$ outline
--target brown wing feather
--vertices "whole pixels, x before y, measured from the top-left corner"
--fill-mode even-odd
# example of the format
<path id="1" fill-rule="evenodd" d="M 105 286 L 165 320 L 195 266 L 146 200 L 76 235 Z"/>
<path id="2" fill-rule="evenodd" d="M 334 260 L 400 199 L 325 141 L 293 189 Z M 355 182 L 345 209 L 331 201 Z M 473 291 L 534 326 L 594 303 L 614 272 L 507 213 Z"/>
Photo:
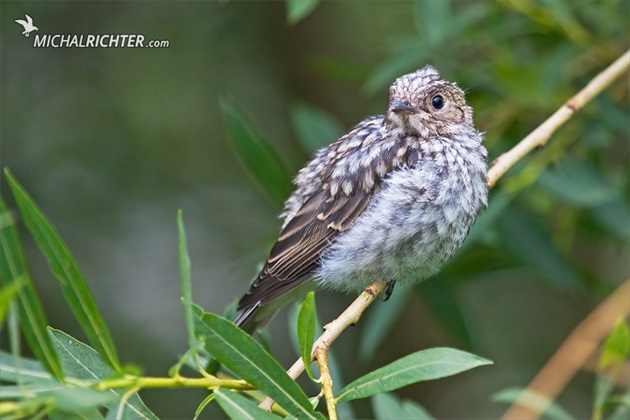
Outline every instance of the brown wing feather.
<path id="1" fill-rule="evenodd" d="M 327 190 L 322 190 L 309 198 L 282 231 L 280 237 L 271 250 L 268 260 L 263 269 L 246 294 L 239 300 L 238 309 L 242 310 L 258 304 L 265 304 L 287 293 L 310 279 L 319 262 L 322 253 L 339 233 L 349 228 L 366 208 L 373 194 L 358 188 L 350 195 L 342 194 L 335 198 L 331 198 Z"/>

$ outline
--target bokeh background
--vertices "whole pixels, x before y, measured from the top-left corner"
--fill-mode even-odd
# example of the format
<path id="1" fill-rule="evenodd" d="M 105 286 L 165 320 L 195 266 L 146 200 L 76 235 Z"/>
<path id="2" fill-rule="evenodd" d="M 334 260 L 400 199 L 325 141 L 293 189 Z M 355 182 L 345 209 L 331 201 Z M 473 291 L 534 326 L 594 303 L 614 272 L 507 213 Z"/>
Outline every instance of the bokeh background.
<path id="1" fill-rule="evenodd" d="M 482 2 L 422 1 L 323 1 L 300 22 L 288 22 L 286 2 L 212 1 L 178 2 L 65 2 L 3 1 L 0 5 L 0 165 L 9 167 L 54 223 L 78 260 L 125 362 L 141 366 L 147 375 L 163 376 L 186 348 L 177 256 L 176 211 L 183 208 L 192 261 L 194 301 L 207 310 L 222 313 L 227 304 L 244 292 L 278 233 L 280 202 L 269 197 L 248 173 L 226 131 L 219 100 L 228 97 L 275 152 L 288 174 L 294 174 L 317 147 L 332 141 L 364 117 L 385 111 L 387 86 L 398 76 L 430 63 L 465 89 L 492 159 L 519 141 L 630 46 L 629 0 L 506 0 Z M 630 236 L 628 79 L 627 74 L 559 131 L 547 147 L 534 153 L 504 177 L 492 193 L 491 205 L 458 256 L 438 276 L 391 302 L 375 304 L 365 323 L 347 332 L 335 346 L 345 382 L 420 348 L 454 346 L 491 359 L 496 364 L 447 379 L 403 388 L 398 395 L 418 401 L 439 418 L 496 418 L 506 407 L 491 401 L 491 394 L 510 386 L 526 386 L 571 331 L 605 296 L 630 275 L 628 240 Z M 41 34 L 143 34 L 147 40 L 169 40 L 169 48 L 122 49 L 34 48 L 14 20 L 30 14 Z M 25 230 L 21 230 L 29 264 L 52 326 L 84 339 L 63 300 L 57 283 Z M 142 394 L 147 405 L 163 418 L 190 417 L 205 394 L 199 391 L 154 390 Z M 558 401 L 579 418 L 588 416 L 592 405 L 593 374 L 582 371 L 563 392 Z M 295 359 L 285 312 L 270 327 L 274 352 L 286 366 Z M 320 319 L 328 322 L 353 298 L 322 292 L 317 297 Z M 367 345 L 365 335 L 375 319 L 393 311 L 400 310 L 379 346 Z M 353 405 L 358 417 L 372 416 L 368 402 Z M 13 204 L 5 179 L 1 181 L 2 197 Z M 205 417 L 221 416 L 209 408 Z"/>

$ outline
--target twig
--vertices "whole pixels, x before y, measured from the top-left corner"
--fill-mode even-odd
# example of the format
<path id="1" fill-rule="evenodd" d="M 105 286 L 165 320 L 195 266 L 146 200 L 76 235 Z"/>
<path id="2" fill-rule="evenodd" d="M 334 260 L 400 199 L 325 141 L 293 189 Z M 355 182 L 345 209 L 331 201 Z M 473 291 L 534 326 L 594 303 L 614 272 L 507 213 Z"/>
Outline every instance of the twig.
<path id="1" fill-rule="evenodd" d="M 332 377 L 329 371 L 327 349 L 321 347 L 314 349 L 320 372 L 322 384 L 322 388 L 326 401 L 329 420 L 337 420 L 336 403 L 333 393 L 333 388 L 332 390 L 333 382 Z"/>
<path id="2" fill-rule="evenodd" d="M 578 370 L 585 364 L 593 352 L 597 350 L 600 343 L 605 337 L 619 318 L 626 317 L 630 312 L 630 279 L 628 279 L 578 325 L 525 390 L 522 394 L 532 393 L 545 396 L 546 404 L 534 407 L 526 406 L 522 397 L 517 400 L 507 411 L 501 419 L 535 419 L 546 409 L 548 402 L 553 401 Z"/>
<path id="3" fill-rule="evenodd" d="M 324 327 L 325 331 L 316 341 L 313 346 L 313 349 L 323 348 L 327 349 L 338 336 L 348 327 L 358 322 L 362 314 L 386 287 L 386 282 L 379 281 L 369 285 L 349 307 L 337 318 Z M 305 369 L 303 360 L 300 356 L 287 372 L 292 379 L 296 379 Z M 274 403 L 271 398 L 266 398 L 258 407 L 270 411 Z M 313 360 L 317 358 L 314 350 L 311 356 Z"/>
<path id="4" fill-rule="evenodd" d="M 220 387 L 225 388 L 241 390 L 250 390 L 255 389 L 244 380 L 220 379 L 212 376 L 200 378 L 189 378 L 176 375 L 175 377 L 148 377 L 126 376 L 122 378 L 106 379 L 94 384 L 93 388 L 101 391 L 109 389 L 122 388 L 135 388 L 139 389 L 154 388 L 199 388 L 212 389 Z"/>
<path id="5" fill-rule="evenodd" d="M 488 182 L 490 189 L 494 186 L 499 178 L 517 162 L 535 148 L 544 146 L 554 132 L 596 96 L 630 68 L 630 49 L 621 56 L 607 68 L 590 81 L 581 91 L 570 99 L 550 117 L 509 151 L 503 154 L 496 159 L 488 174 Z"/>
<path id="6" fill-rule="evenodd" d="M 544 146 L 554 132 L 596 96 L 630 68 L 630 49 L 593 79 L 577 94 L 570 99 L 556 112 L 510 150 L 497 158 L 488 173 L 488 187 L 492 188 L 501 176 L 507 172 L 518 161 L 535 148 Z M 314 345 L 314 349 L 321 347 L 325 349 L 349 326 L 357 322 L 365 310 L 386 287 L 385 282 L 380 281 L 372 284 L 336 319 L 327 325 L 324 332 Z M 287 372 L 295 380 L 304 370 L 304 364 L 300 357 Z M 274 402 L 268 397 L 259 406 L 270 411 Z M 311 358 L 315 359 L 314 352 Z"/>

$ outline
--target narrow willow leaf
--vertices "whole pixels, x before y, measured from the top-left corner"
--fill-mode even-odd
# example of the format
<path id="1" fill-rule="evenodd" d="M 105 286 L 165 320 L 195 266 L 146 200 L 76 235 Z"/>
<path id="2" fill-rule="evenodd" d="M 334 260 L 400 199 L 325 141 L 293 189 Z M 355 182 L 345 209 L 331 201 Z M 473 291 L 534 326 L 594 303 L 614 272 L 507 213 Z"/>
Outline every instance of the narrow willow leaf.
<path id="1" fill-rule="evenodd" d="M 210 313 L 201 313 L 195 306 L 196 328 L 196 335 L 204 342 L 207 351 L 223 365 L 241 377 L 267 394 L 282 407 L 291 413 L 308 418 L 314 418 L 312 407 L 307 397 L 297 383 L 290 378 L 280 364 L 256 341 L 229 321 L 217 315 Z"/>
<path id="2" fill-rule="evenodd" d="M 196 347 L 197 340 L 194 331 L 194 324 L 192 308 L 192 297 L 191 274 L 191 263 L 187 248 L 185 229 L 183 221 L 183 214 L 181 208 L 177 215 L 178 238 L 179 260 L 180 273 L 182 285 L 182 300 L 184 308 L 185 321 L 187 330 L 189 347 L 192 348 Z"/>
<path id="3" fill-rule="evenodd" d="M 599 362 L 599 368 L 603 370 L 611 366 L 616 367 L 620 367 L 627 358 L 630 352 L 630 331 L 626 322 L 623 318 L 619 318 L 616 322 L 614 327 L 604 342 L 603 350 Z"/>
<path id="4" fill-rule="evenodd" d="M 20 240 L 15 225 L 11 223 L 5 225 L 0 231 L 0 284 L 5 287 L 17 278 L 24 282 L 18 291 L 18 313 L 22 331 L 31 350 L 51 374 L 59 380 L 63 380 L 63 374 L 61 366 L 46 329 L 48 324 L 40 299 L 36 292 L 28 271 Z M 9 214 L 4 200 L 0 196 L 0 210 L 4 215 Z"/>
<path id="5" fill-rule="evenodd" d="M 413 287 L 406 285 L 397 287 L 387 303 L 374 305 L 363 324 L 359 347 L 359 358 L 364 361 L 370 360 L 379 346 L 387 336 L 391 330 L 393 325 L 397 320 L 400 314 L 405 308 L 407 302 L 411 296 Z"/>
<path id="6" fill-rule="evenodd" d="M 219 388 L 214 391 L 214 393 L 216 400 L 223 410 L 229 417 L 231 419 L 242 419 L 261 420 L 278 419 L 281 418 L 260 408 L 253 402 L 237 393 L 227 390 L 223 390 Z"/>
<path id="7" fill-rule="evenodd" d="M 233 102 L 226 100 L 220 102 L 224 122 L 235 149 L 244 166 L 256 181 L 274 202 L 280 205 L 288 196 L 292 189 L 291 180 L 282 163 L 265 139 L 258 135 L 247 121 L 242 113 Z"/>
<path id="8" fill-rule="evenodd" d="M 308 16 L 316 7 L 321 0 L 286 0 L 287 12 L 287 22 L 292 25 L 297 23 Z"/>
<path id="9" fill-rule="evenodd" d="M 314 292 L 309 292 L 303 302 L 299 311 L 297 329 L 300 352 L 302 358 L 304 362 L 305 368 L 310 378 L 314 380 L 311 363 L 312 363 L 311 358 L 314 340 L 316 319 L 316 308 L 314 296 Z"/>
<path id="10" fill-rule="evenodd" d="M 488 360 L 472 354 L 449 348 L 434 348 L 417 352 L 402 358 L 386 366 L 376 370 L 356 380 L 345 387 L 337 398 L 338 402 L 346 401 L 368 397 L 377 394 L 394 390 L 414 383 L 446 377 L 480 366 L 493 363 Z"/>
<path id="11" fill-rule="evenodd" d="M 388 393 L 381 394 L 375 395 L 371 398 L 373 412 L 377 420 L 387 420 L 392 419 L 403 420 L 407 419 L 412 420 L 430 420 L 435 419 L 422 406 L 412 401 L 406 400 L 401 402 L 394 394 Z"/>
<path id="12" fill-rule="evenodd" d="M 3 287 L 0 291 L 0 332 L 9 309 L 10 304 L 13 300 L 18 294 L 19 290 L 26 282 L 25 277 L 16 278 Z"/>
<path id="13" fill-rule="evenodd" d="M 204 398 L 204 400 L 200 403 L 195 412 L 195 416 L 194 416 L 193 420 L 197 420 L 199 417 L 204 408 L 211 402 L 215 400 L 214 392 L 212 392 Z"/>
<path id="14" fill-rule="evenodd" d="M 70 413 L 67 411 L 55 410 L 48 414 L 47 419 L 52 420 L 96 420 L 105 418 L 100 412 L 98 408 L 94 408 L 86 410 L 79 412 L 74 412 Z"/>
<path id="15" fill-rule="evenodd" d="M 619 373 L 630 352 L 630 332 L 625 320 L 622 316 L 616 322 L 612 330 L 604 342 L 598 365 L 599 370 L 602 372 L 607 371 L 611 373 Z M 598 375 L 596 379 L 594 390 L 593 418 L 598 419 L 604 418 L 604 413 L 609 412 L 616 404 L 612 395 L 615 390 L 615 384 L 610 376 L 602 375 Z"/>
<path id="16" fill-rule="evenodd" d="M 542 406 L 547 408 L 541 413 L 547 420 L 571 420 L 575 418 L 565 409 L 556 402 L 550 401 L 548 397 L 523 388 L 515 388 L 506 389 L 498 392 L 491 396 L 491 401 L 510 404 L 514 404 L 518 400 L 520 405 L 521 404 L 539 413 Z"/>
<path id="17" fill-rule="evenodd" d="M 77 340 L 73 337 L 61 331 L 49 327 L 49 333 L 61 360 L 64 372 L 66 376 L 82 380 L 94 382 L 106 377 L 110 377 L 115 374 L 114 370 L 102 360 L 101 356 L 91 347 Z M 118 403 L 108 406 L 110 413 L 119 411 L 124 414 L 124 419 L 158 419 L 144 404 L 136 393 L 122 403 L 121 407 Z M 111 389 L 110 392 L 116 396 L 119 401 L 125 390 Z"/>
<path id="18" fill-rule="evenodd" d="M 52 391 L 64 389 L 66 386 L 58 381 L 52 380 L 46 380 L 39 382 L 33 382 L 26 384 L 20 385 L 0 386 L 0 396 L 4 399 L 14 399 L 31 397 L 36 394 L 41 394 Z"/>
<path id="19" fill-rule="evenodd" d="M 97 391 L 92 389 L 88 389 L 73 387 L 65 387 L 62 389 L 53 390 L 43 393 L 43 395 L 53 399 L 56 409 L 60 411 L 73 414 L 87 411 L 92 412 L 92 410 L 101 406 L 106 406 L 119 399 L 115 395 L 109 392 Z"/>
<path id="20" fill-rule="evenodd" d="M 17 383 L 19 374 L 23 383 L 39 382 L 47 380 L 52 381 L 53 378 L 42 365 L 39 361 L 21 357 L 17 359 L 11 354 L 0 350 L 0 381 L 15 383 Z"/>
<path id="21" fill-rule="evenodd" d="M 60 282 L 63 294 L 72 311 L 92 345 L 104 356 L 106 361 L 118 371 L 120 368 L 117 353 L 109 332 L 97 308 L 93 298 L 74 258 L 54 227 L 23 188 L 15 179 L 7 169 L 6 171 L 7 179 L 19 208 L 22 219 L 35 240 L 40 250 L 46 258 L 51 270 Z"/>

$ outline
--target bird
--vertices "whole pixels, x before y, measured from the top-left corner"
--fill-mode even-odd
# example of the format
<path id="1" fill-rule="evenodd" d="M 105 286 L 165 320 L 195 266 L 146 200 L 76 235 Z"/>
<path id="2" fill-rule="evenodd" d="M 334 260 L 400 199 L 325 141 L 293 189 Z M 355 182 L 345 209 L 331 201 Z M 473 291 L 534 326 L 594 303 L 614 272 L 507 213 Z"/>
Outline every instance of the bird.
<path id="1" fill-rule="evenodd" d="M 263 329 L 282 306 L 318 287 L 346 293 L 361 293 L 372 281 L 387 281 L 386 301 L 393 291 L 395 284 L 415 284 L 435 275 L 443 264 L 459 249 L 481 210 L 487 207 L 487 151 L 483 143 L 484 135 L 474 127 L 472 108 L 465 102 L 465 92 L 456 84 L 445 79 L 430 65 L 396 79 L 390 87 L 388 105 L 384 114 L 366 118 L 336 141 L 318 150 L 312 159 L 294 178 L 295 190 L 285 202 L 280 234 L 260 272 L 238 302 L 235 324 L 250 334 Z"/>
<path id="2" fill-rule="evenodd" d="M 15 20 L 15 22 L 23 26 L 24 30 L 21 34 L 29 38 L 30 33 L 34 31 L 38 31 L 37 27 L 33 25 L 33 20 L 29 15 L 25 14 L 26 20 L 27 21 L 20 19 Z"/>

